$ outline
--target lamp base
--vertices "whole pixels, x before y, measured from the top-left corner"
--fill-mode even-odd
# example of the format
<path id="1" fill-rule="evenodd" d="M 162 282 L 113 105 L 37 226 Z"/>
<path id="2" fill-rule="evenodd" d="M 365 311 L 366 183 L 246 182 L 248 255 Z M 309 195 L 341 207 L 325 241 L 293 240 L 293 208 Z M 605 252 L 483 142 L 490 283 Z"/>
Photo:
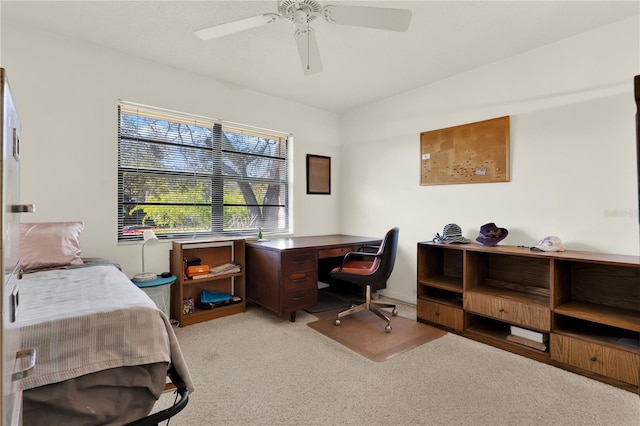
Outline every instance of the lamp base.
<path id="1" fill-rule="evenodd" d="M 138 274 L 133 277 L 133 281 L 142 282 L 152 281 L 153 280 L 157 278 L 157 274 L 153 273 L 142 273 Z"/>

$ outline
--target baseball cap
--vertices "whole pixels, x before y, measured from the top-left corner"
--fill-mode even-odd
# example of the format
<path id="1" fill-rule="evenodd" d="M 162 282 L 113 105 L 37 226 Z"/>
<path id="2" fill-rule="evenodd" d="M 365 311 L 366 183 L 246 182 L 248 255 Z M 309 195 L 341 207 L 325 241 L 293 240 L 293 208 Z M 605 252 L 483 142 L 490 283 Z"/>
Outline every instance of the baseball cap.
<path id="1" fill-rule="evenodd" d="M 548 236 L 539 241 L 537 245 L 531 247 L 530 250 L 536 251 L 553 252 L 566 251 L 559 237 L 555 236 Z"/>

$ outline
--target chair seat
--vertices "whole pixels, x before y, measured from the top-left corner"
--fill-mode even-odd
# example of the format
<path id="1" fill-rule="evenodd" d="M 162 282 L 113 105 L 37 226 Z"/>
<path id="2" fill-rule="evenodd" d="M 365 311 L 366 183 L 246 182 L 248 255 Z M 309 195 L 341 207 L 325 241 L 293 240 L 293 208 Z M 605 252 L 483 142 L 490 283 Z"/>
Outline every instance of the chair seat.
<path id="1" fill-rule="evenodd" d="M 375 271 L 379 264 L 379 260 L 377 258 L 374 262 L 363 260 L 354 260 L 348 261 L 341 267 L 337 267 L 332 270 L 331 273 L 335 273 L 340 271 L 347 274 L 365 275 L 369 275 Z"/>

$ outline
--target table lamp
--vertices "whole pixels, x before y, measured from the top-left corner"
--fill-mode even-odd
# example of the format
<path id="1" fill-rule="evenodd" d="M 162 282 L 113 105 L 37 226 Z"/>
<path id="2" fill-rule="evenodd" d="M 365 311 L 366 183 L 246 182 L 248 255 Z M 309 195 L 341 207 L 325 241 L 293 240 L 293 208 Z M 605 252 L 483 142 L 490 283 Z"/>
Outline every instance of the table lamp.
<path id="1" fill-rule="evenodd" d="M 142 258 L 142 273 L 138 274 L 133 277 L 133 280 L 139 282 L 144 282 L 153 280 L 157 278 L 157 274 L 145 272 L 145 259 L 144 261 L 145 246 L 149 243 L 154 243 L 158 241 L 158 238 L 152 230 L 145 230 L 143 233 Z"/>

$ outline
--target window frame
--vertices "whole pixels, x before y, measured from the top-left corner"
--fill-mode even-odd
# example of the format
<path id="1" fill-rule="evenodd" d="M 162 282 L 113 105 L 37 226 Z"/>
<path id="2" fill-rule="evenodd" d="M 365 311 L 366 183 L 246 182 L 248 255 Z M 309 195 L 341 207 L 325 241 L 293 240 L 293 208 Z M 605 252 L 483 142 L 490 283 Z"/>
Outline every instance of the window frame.
<path id="1" fill-rule="evenodd" d="M 118 105 L 118 164 L 117 168 L 118 202 L 117 241 L 121 242 L 141 240 L 143 231 L 150 228 L 162 239 L 250 236 L 256 236 L 263 227 L 261 235 L 292 234 L 291 198 L 292 194 L 292 134 L 243 124 L 148 106 L 119 100 Z M 136 182 L 133 176 L 143 182 L 144 176 L 175 183 L 193 178 L 194 182 L 210 182 L 210 202 L 149 202 L 146 195 L 139 194 L 161 193 L 162 184 L 137 187 L 138 200 L 133 194 L 131 182 Z M 143 206 L 159 206 L 194 208 L 194 212 L 208 206 L 210 221 L 208 230 L 180 230 L 174 228 L 160 228 L 154 220 L 148 228 L 143 221 L 148 215 Z M 187 125 L 189 130 L 200 127 L 211 131 L 210 146 L 198 146 L 194 143 L 177 143 L 167 136 L 167 140 L 141 137 L 144 132 L 142 122 L 151 123 L 166 122 L 168 130 L 176 123 L 179 134 L 181 125 Z M 165 163 L 151 168 L 138 153 L 132 154 L 132 147 L 138 150 L 146 145 L 148 152 L 156 151 L 168 157 L 171 149 L 196 151 L 212 158 L 197 157 L 198 163 L 189 163 L 185 155 L 175 164 L 180 166 L 167 171 Z M 226 228 L 224 212 L 233 207 L 245 213 L 237 215 L 239 222 L 228 221 L 235 224 L 235 228 Z M 236 202 L 227 202 L 224 195 L 235 185 L 242 196 L 241 203 L 237 201 L 238 195 L 234 195 Z M 247 165 L 263 164 L 250 169 L 270 175 L 276 174 L 275 178 L 249 174 Z M 142 212 L 131 226 L 131 219 L 125 220 L 136 208 Z M 131 127 L 124 129 L 126 118 L 136 123 L 133 129 L 137 135 L 133 138 Z M 206 160 L 210 161 L 210 169 L 199 174 L 197 170 Z M 253 146 L 255 150 L 258 145 L 264 147 L 265 153 L 256 152 L 241 147 Z M 265 204 L 267 191 L 278 203 Z M 192 216 L 192 223 L 203 223 L 203 216 Z M 270 220 L 270 226 L 260 226 L 268 216 Z M 193 164 L 193 172 L 180 170 Z M 264 194 L 255 193 L 260 187 L 265 187 Z M 248 197 L 256 200 L 257 205 L 246 201 Z M 258 216 L 249 215 L 252 210 L 260 212 Z M 236 173 L 225 173 L 225 169 L 234 169 Z M 225 168 L 225 164 L 230 164 L 236 168 Z M 137 162 L 145 163 L 141 168 Z"/>

